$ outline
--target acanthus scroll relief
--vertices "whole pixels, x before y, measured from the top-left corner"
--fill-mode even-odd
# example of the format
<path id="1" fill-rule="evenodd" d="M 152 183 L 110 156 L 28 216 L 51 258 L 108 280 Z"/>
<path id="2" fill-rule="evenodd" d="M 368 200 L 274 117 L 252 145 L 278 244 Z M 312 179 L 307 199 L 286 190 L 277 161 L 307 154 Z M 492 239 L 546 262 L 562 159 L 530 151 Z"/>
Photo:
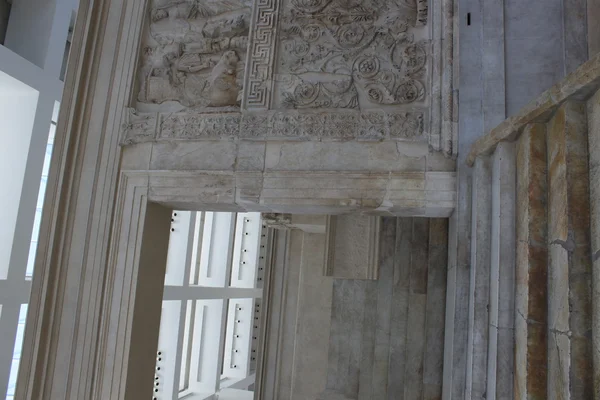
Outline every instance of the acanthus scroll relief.
<path id="1" fill-rule="evenodd" d="M 386 140 L 428 140 L 439 151 L 440 135 L 440 128 L 443 109 L 438 109 L 441 99 L 452 98 L 452 90 L 441 86 L 441 69 L 451 65 L 452 57 L 439 50 L 444 46 L 438 25 L 429 27 L 429 7 L 434 7 L 434 15 L 442 16 L 444 26 L 450 26 L 452 15 L 446 12 L 453 0 L 149 0 L 148 23 L 142 40 L 135 107 L 129 110 L 124 123 L 123 144 L 152 140 L 208 139 L 237 137 L 249 139 L 285 138 L 307 140 Z"/>
<path id="2" fill-rule="evenodd" d="M 415 33 L 419 34 L 418 27 L 427 24 L 427 0 L 290 0 L 281 22 L 282 34 L 280 39 L 279 72 L 280 103 L 283 108 L 365 108 L 386 105 L 404 105 L 423 101 L 426 95 L 427 61 L 427 40 L 417 39 Z"/>
<path id="3" fill-rule="evenodd" d="M 142 103 L 157 104 L 168 102 L 175 102 L 187 107 L 203 108 L 235 107 L 240 105 L 244 68 L 250 24 L 251 0 L 152 0 L 149 26 L 142 52 L 142 65 L 139 77 L 141 81 L 138 101 Z"/>

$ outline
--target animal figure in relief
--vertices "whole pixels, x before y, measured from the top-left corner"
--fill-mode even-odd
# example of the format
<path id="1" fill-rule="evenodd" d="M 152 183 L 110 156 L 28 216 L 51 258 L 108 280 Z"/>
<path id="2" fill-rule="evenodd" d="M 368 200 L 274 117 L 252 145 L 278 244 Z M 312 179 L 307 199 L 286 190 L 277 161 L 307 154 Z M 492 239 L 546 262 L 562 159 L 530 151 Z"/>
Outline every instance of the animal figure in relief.
<path id="1" fill-rule="evenodd" d="M 235 52 L 230 50 L 224 53 L 220 60 L 213 69 L 209 78 L 209 101 L 208 106 L 219 107 L 235 104 L 238 100 L 238 89 L 236 81 L 237 69 L 237 65 L 239 58 Z"/>
<path id="2" fill-rule="evenodd" d="M 250 0 L 153 0 L 145 50 L 142 57 L 141 78 L 138 100 L 143 103 L 156 104 L 167 102 L 177 102 L 186 107 L 226 107 L 239 105 L 241 93 L 245 54 L 247 50 L 250 12 Z"/>

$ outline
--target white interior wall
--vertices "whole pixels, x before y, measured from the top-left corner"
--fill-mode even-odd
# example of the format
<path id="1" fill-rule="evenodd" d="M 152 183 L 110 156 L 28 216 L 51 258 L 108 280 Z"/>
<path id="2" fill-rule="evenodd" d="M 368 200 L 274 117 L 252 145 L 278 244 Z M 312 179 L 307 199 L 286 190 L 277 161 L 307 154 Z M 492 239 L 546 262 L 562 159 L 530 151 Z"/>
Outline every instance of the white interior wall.
<path id="1" fill-rule="evenodd" d="M 3 144 L 0 148 L 0 170 L 8 173 L 0 173 L 0 219 L 2 223 L 0 227 L 0 279 L 6 279 L 9 265 L 18 212 L 30 143 L 39 93 L 38 91 L 0 71 L 0 120 L 2 120 L 2 140 Z"/>
<path id="2" fill-rule="evenodd" d="M 173 211 L 168 252 L 154 387 L 154 398 L 158 400 L 184 398 L 206 400 L 222 394 L 222 389 L 227 388 L 231 399 L 247 399 L 246 389 L 254 382 L 252 367 L 255 363 L 253 352 L 256 341 L 257 299 L 262 297 L 262 285 L 258 280 L 257 270 L 262 267 L 259 248 L 263 231 L 260 213 L 245 213 Z"/>
<path id="3" fill-rule="evenodd" d="M 19 311 L 28 303 L 31 283 L 25 276 L 30 255 L 35 253 L 35 248 L 30 251 L 39 223 L 34 223 L 51 122 L 56 121 L 57 107 L 62 95 L 63 83 L 60 78 L 69 28 L 78 0 L 13 0 L 6 31 L 0 46 L 0 117 L 2 121 L 0 132 L 4 143 L 0 151 L 0 221 L 0 303 L 3 311 L 0 317 L 0 398 L 12 399 L 22 343 L 23 318 Z"/>

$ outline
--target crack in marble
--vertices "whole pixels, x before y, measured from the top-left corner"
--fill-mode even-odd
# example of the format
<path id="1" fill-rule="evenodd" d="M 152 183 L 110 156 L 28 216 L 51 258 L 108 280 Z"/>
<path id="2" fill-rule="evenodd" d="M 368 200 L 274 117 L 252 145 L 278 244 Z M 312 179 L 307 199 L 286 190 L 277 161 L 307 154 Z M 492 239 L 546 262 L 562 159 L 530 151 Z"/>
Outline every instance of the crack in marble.
<path id="1" fill-rule="evenodd" d="M 600 257 L 600 250 L 599 250 L 594 253 L 592 258 L 593 262 L 597 261 Z"/>
<path id="2" fill-rule="evenodd" d="M 557 244 L 564 248 L 567 252 L 571 253 L 575 251 L 576 245 L 574 234 L 571 230 L 569 230 L 566 241 L 561 240 L 557 239 L 551 242 L 550 245 L 555 245 Z"/>
<path id="3" fill-rule="evenodd" d="M 526 323 L 531 324 L 543 325 L 543 323 L 530 318 L 525 317 L 525 316 L 521 310 L 517 309 L 516 308 L 517 313 L 521 316 Z"/>
<path id="4" fill-rule="evenodd" d="M 569 339 L 572 335 L 572 333 L 569 329 L 569 331 L 563 331 L 556 329 L 552 329 L 552 328 L 548 331 L 556 335 L 563 335 L 568 337 Z"/>

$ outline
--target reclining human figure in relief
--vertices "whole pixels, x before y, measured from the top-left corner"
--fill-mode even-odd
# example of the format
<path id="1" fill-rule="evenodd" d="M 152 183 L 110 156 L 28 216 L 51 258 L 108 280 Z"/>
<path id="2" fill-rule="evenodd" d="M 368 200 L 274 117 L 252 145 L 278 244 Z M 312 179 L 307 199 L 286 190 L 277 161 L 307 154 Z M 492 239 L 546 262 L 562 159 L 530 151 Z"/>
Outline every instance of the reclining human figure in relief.
<path id="1" fill-rule="evenodd" d="M 146 36 L 140 72 L 140 88 L 138 99 L 141 103 L 160 104 L 166 102 L 177 102 L 186 107 L 218 107 L 239 106 L 241 95 L 245 54 L 247 50 L 250 12 L 250 6 L 242 1 L 234 0 L 182 0 L 170 2 L 155 0 L 151 11 L 150 25 Z"/>

